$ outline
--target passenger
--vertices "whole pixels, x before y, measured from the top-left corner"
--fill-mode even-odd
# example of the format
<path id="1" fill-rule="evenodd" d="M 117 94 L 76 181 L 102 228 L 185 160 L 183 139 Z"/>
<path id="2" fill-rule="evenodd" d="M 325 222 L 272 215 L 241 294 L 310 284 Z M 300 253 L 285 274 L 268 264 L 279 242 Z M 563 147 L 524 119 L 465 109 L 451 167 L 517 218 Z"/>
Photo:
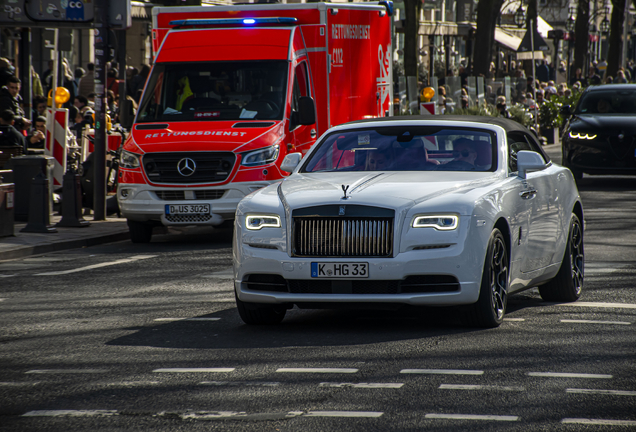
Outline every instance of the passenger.
<path id="1" fill-rule="evenodd" d="M 370 151 L 367 156 L 366 167 L 365 171 L 379 171 L 388 169 L 392 162 L 392 155 L 390 149 L 383 150 L 379 150 L 375 149 L 377 150 Z"/>
<path id="2" fill-rule="evenodd" d="M 605 99 L 599 99 L 598 103 L 597 104 L 597 112 L 600 113 L 608 113 L 612 112 L 611 104 Z"/>
<path id="3" fill-rule="evenodd" d="M 477 156 L 477 152 L 474 146 L 474 141 L 470 139 L 466 138 L 459 138 L 453 142 L 453 153 L 454 159 L 449 164 L 459 163 L 463 163 L 470 164 L 473 168 L 468 168 L 468 170 L 472 169 L 476 169 L 475 163 Z"/>

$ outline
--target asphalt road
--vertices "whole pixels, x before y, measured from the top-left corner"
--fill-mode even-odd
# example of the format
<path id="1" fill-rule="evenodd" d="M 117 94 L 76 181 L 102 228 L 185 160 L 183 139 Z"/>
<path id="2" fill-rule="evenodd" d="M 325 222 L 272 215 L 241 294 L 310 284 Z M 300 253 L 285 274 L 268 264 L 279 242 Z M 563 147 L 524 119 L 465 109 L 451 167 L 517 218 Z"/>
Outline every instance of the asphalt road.
<path id="1" fill-rule="evenodd" d="M 584 178 L 580 186 L 586 213 L 586 281 L 581 301 L 566 305 L 544 303 L 535 289 L 511 297 L 506 321 L 499 329 L 479 330 L 462 327 L 454 309 L 425 309 L 394 312 L 292 310 L 278 327 L 249 327 L 242 324 L 234 305 L 231 281 L 231 231 L 199 230 L 156 236 L 148 246 L 124 242 L 0 263 L 0 431 L 195 431 L 199 430 L 274 431 L 458 431 L 525 431 L 636 430 L 636 217 L 636 179 L 616 178 Z"/>

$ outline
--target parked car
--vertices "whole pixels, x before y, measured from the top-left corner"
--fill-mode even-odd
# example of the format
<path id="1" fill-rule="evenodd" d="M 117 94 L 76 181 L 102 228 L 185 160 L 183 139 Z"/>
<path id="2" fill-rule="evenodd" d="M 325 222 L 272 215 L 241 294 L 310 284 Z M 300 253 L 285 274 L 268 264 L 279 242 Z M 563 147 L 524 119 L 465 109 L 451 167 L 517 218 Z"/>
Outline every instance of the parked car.
<path id="1" fill-rule="evenodd" d="M 616 84 L 614 85 L 590 86 L 585 90 L 574 110 L 569 106 L 562 107 L 562 112 L 568 119 L 562 137 L 563 165 L 571 169 L 576 179 L 582 178 L 583 173 L 595 175 L 636 175 L 636 84 Z"/>
<path id="2" fill-rule="evenodd" d="M 240 202 L 236 214 L 233 247 L 236 304 L 241 318 L 246 324 L 271 324 L 281 322 L 288 308 L 333 308 L 344 305 L 395 308 L 403 305 L 426 306 L 457 306 L 463 322 L 477 327 L 497 327 L 504 319 L 509 294 L 538 286 L 542 298 L 549 301 L 570 302 L 580 298 L 584 275 L 583 206 L 571 171 L 551 162 L 532 133 L 514 121 L 502 118 L 446 115 L 423 120 L 413 117 L 367 120 L 345 124 L 328 130 L 302 160 L 299 153 L 287 155 L 281 167 L 292 174 L 282 181 L 250 194 Z"/>

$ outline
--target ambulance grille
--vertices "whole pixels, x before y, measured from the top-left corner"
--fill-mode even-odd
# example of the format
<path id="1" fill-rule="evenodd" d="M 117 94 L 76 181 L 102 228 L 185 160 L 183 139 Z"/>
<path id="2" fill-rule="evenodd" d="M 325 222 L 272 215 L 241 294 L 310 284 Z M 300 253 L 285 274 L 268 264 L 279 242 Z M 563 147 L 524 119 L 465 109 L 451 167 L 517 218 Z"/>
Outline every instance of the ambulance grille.
<path id="1" fill-rule="evenodd" d="M 169 201 L 198 200 L 213 200 L 220 199 L 227 190 L 221 190 L 215 189 L 213 190 L 207 190 L 185 191 L 175 190 L 177 191 L 169 190 L 160 190 L 154 192 L 160 200 Z"/>
<path id="2" fill-rule="evenodd" d="M 174 153 L 149 153 L 144 155 L 142 159 L 142 166 L 149 180 L 153 183 L 175 183 L 180 184 L 213 183 L 225 181 L 232 172 L 236 159 L 235 153 L 229 152 L 176 152 Z M 182 165 L 180 171 L 179 167 L 180 161 Z"/>
<path id="3" fill-rule="evenodd" d="M 294 255 L 305 257 L 391 257 L 393 250 L 393 218 L 375 218 L 371 217 L 357 218 L 329 217 L 303 217 L 294 219 Z"/>

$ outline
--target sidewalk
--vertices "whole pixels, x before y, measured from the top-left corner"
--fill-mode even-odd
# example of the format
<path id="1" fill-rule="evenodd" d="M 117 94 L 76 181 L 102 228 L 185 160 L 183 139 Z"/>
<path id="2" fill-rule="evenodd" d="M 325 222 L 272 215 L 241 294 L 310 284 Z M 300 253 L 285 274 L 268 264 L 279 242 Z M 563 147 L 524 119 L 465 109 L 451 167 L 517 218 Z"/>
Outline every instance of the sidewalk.
<path id="1" fill-rule="evenodd" d="M 93 215 L 83 216 L 91 224 L 87 227 L 77 228 L 65 228 L 57 227 L 57 233 L 24 233 L 19 231 L 26 226 L 26 222 L 16 222 L 14 226 L 14 236 L 0 237 L 0 261 L 63 250 L 90 246 L 129 239 L 128 227 L 124 218 L 109 217 L 104 221 L 93 221 Z M 50 221 L 53 226 L 62 218 L 56 214 L 51 216 Z"/>

